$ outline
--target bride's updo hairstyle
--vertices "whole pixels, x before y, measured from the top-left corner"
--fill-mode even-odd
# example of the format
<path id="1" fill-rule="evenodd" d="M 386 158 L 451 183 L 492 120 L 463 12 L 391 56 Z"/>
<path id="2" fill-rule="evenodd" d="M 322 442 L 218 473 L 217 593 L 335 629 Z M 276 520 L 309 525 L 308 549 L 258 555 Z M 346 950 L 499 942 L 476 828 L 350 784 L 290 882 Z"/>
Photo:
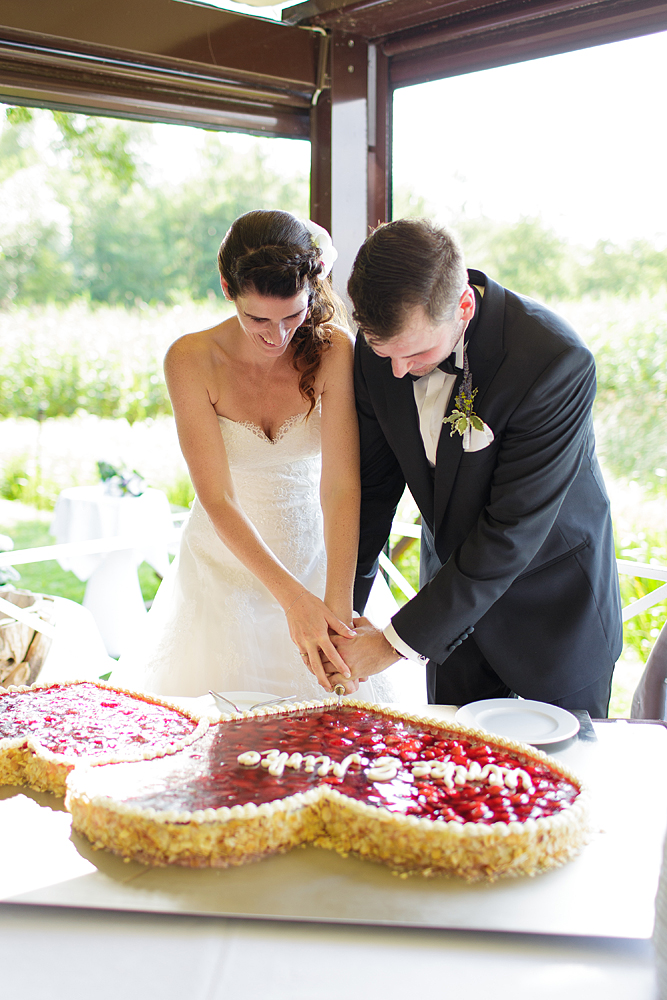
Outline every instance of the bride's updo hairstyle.
<path id="1" fill-rule="evenodd" d="M 292 342 L 294 346 L 293 365 L 299 376 L 299 391 L 310 404 L 309 415 L 316 404 L 314 382 L 323 354 L 331 346 L 332 334 L 326 325 L 333 319 L 340 325 L 345 325 L 343 308 L 327 277 L 322 277 L 323 268 L 320 249 L 315 246 L 305 225 L 288 212 L 256 210 L 246 213 L 235 220 L 222 241 L 218 255 L 218 266 L 221 275 L 227 283 L 229 296 L 233 300 L 249 292 L 282 299 L 292 298 L 304 289 L 308 289 L 308 310 L 305 321 L 295 332 Z"/>

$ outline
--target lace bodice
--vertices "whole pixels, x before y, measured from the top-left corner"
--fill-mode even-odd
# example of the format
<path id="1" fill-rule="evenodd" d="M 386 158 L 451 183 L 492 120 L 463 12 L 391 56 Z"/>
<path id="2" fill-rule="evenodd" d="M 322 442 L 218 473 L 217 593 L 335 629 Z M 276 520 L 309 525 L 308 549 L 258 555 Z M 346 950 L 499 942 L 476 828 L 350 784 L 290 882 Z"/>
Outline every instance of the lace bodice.
<path id="1" fill-rule="evenodd" d="M 281 606 L 245 565 L 222 543 L 201 503 L 196 499 L 182 533 L 179 553 L 166 576 L 152 608 L 144 638 L 117 673 L 121 682 L 160 694 L 197 696 L 209 691 L 253 691 L 302 699 L 322 697 L 322 690 L 304 666 L 289 633 L 287 620 Z M 218 417 L 238 501 L 268 546 L 309 591 L 323 598 L 326 579 L 326 562 L 320 494 L 321 453 L 320 434 L 320 405 L 307 420 L 300 414 L 285 421 L 272 441 L 255 424 Z M 387 673 L 362 685 L 358 696 L 369 700 L 396 701 Z"/>
<path id="2" fill-rule="evenodd" d="M 319 404 L 307 419 L 301 414 L 291 417 L 283 423 L 273 439 L 269 439 L 261 428 L 250 422 L 237 422 L 224 417 L 218 418 L 226 449 L 230 469 L 240 505 L 270 547 L 293 573 L 300 575 L 311 561 L 313 552 L 320 548 L 323 528 L 319 494 L 321 468 L 320 409 Z"/>

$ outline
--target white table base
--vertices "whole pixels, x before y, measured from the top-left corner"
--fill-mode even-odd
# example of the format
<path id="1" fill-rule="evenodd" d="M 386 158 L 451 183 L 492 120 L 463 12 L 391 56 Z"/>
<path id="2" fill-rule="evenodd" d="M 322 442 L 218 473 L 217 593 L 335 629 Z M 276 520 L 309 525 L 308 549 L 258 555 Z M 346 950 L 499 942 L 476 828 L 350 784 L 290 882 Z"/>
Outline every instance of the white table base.
<path id="1" fill-rule="evenodd" d="M 92 614 L 96 622 L 109 656 L 115 657 L 132 648 L 146 615 L 146 610 L 138 579 L 135 554 L 133 550 L 122 550 L 107 554 L 102 562 L 89 578 L 86 589 L 83 604 Z"/>

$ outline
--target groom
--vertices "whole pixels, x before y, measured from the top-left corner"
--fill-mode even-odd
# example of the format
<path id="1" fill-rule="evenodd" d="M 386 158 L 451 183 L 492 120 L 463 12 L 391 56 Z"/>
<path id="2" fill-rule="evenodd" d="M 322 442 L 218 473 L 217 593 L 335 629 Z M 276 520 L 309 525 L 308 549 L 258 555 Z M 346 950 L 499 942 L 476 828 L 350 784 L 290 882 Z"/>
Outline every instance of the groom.
<path id="1" fill-rule="evenodd" d="M 356 639 L 333 639 L 356 678 L 380 672 L 401 656 L 426 665 L 429 702 L 449 705 L 514 694 L 570 708 L 587 709 L 594 718 L 607 716 L 613 668 L 622 646 L 620 600 L 609 505 L 596 456 L 591 411 L 596 387 L 594 357 L 564 320 L 540 304 L 506 290 L 478 270 L 466 273 L 462 253 L 453 235 L 422 220 L 400 220 L 378 228 L 359 250 L 348 287 L 359 329 L 355 359 L 355 386 L 361 438 L 362 508 L 354 607 L 363 612 L 398 502 L 407 484 L 422 514 L 420 592 L 396 613 L 384 632 L 358 618 Z"/>

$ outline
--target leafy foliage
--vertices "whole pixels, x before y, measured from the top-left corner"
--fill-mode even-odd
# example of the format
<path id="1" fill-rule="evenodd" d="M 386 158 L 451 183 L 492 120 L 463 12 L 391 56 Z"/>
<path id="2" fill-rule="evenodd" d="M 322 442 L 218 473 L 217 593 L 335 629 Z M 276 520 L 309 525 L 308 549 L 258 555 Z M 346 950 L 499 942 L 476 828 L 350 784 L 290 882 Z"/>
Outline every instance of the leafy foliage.
<path id="1" fill-rule="evenodd" d="M 190 182 L 168 188 L 153 187 L 141 152 L 151 140 L 150 125 L 52 112 L 55 137 L 50 146 L 53 164 L 37 166 L 35 127 L 47 113 L 9 107 L 0 137 L 0 181 L 14 186 L 5 190 L 9 201 L 15 201 L 17 187 L 26 170 L 41 171 L 39 177 L 60 210 L 57 221 L 43 216 L 41 204 L 27 206 L 12 225 L 0 223 L 0 304 L 7 306 L 40 302 L 66 302 L 80 296 L 93 304 L 175 303 L 184 299 L 205 300 L 220 288 L 216 260 L 219 244 L 234 218 L 253 208 L 280 207 L 307 215 L 307 177 L 297 174 L 289 181 L 277 174 L 259 148 L 240 155 L 210 136 L 202 153 L 201 172 L 195 185 Z"/>
<path id="2" fill-rule="evenodd" d="M 484 218 L 474 219 L 461 218 L 454 223 L 471 265 L 486 271 L 497 281 L 517 292 L 545 300 L 579 299 L 585 296 L 599 297 L 609 293 L 622 298 L 632 298 L 643 292 L 654 294 L 657 289 L 667 286 L 667 254 L 646 240 L 634 240 L 626 248 L 607 241 L 600 241 L 592 248 L 571 245 L 542 223 L 541 219 L 524 217 L 513 223 L 507 224 Z"/>
<path id="3" fill-rule="evenodd" d="M 51 417 L 68 417 L 82 411 L 104 418 L 125 418 L 130 424 L 172 412 L 161 369 L 161 362 L 169 337 L 158 335 L 159 329 L 140 320 L 130 323 L 123 310 L 109 311 L 99 317 L 102 322 L 92 322 L 89 310 L 80 304 L 62 312 L 37 308 L 33 313 L 18 309 L 6 315 L 0 330 L 0 419 L 11 417 L 26 417 L 40 422 Z"/>
<path id="4" fill-rule="evenodd" d="M 634 316 L 641 315 L 640 321 L 623 322 L 615 309 L 617 317 L 589 336 L 589 343 L 596 356 L 598 383 L 595 417 L 600 447 L 606 466 L 616 478 L 638 482 L 654 490 L 663 490 L 667 483 L 667 295 L 652 299 L 634 300 L 634 308 L 627 310 Z"/>
<path id="5" fill-rule="evenodd" d="M 545 227 L 539 219 L 523 218 L 512 224 L 503 224 L 486 219 L 460 220 L 456 226 L 466 250 L 466 255 L 471 265 L 487 271 L 493 278 L 514 291 L 547 300 L 567 297 L 574 291 L 569 275 L 569 261 L 572 251 L 553 231 Z"/>

